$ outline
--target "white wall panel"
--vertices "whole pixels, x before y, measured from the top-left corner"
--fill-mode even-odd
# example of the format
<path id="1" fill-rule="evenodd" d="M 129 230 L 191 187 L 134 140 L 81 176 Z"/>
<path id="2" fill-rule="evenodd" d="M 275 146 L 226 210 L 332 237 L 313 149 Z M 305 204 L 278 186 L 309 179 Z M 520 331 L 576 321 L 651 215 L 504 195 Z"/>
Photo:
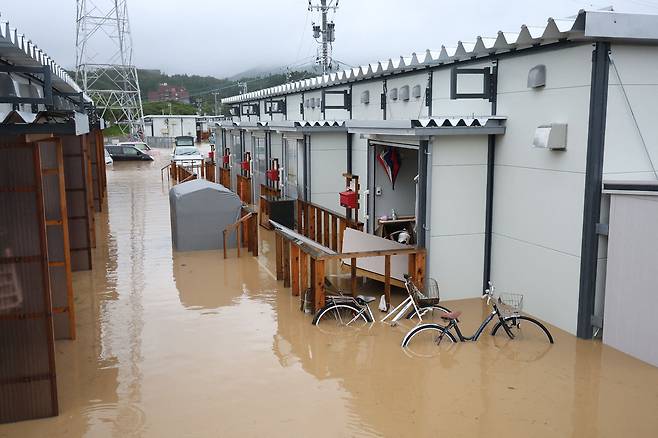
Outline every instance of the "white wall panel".
<path id="1" fill-rule="evenodd" d="M 302 103 L 302 97 L 301 93 L 297 93 L 299 94 L 294 94 L 286 96 L 286 104 L 287 120 L 301 120 L 302 118 L 300 111 L 300 103 Z"/>
<path id="2" fill-rule="evenodd" d="M 604 178 L 609 179 L 626 180 L 657 179 L 653 171 L 651 163 L 658 168 L 658 125 L 655 121 L 655 107 L 658 100 L 658 48 L 654 47 L 613 45 L 611 57 L 615 63 L 616 69 L 611 65 L 609 76 L 609 88 L 606 129 L 604 169 Z M 639 127 L 639 132 L 633 120 L 633 113 Z M 624 95 L 625 90 L 628 100 Z"/>
<path id="3" fill-rule="evenodd" d="M 492 278 L 500 291 L 525 293 L 525 311 L 575 334 L 577 318 L 582 222 L 588 122 L 592 47 L 585 45 L 501 59 L 499 64 L 498 101 L 498 114 L 507 116 L 506 133 L 497 138 L 493 214 Z M 532 140 L 536 126 L 554 122 L 568 123 L 567 150 L 562 152 L 532 148 Z M 526 84 L 528 71 L 538 64 L 545 64 L 547 73 L 546 86 L 540 89 L 528 89 Z"/>
<path id="4" fill-rule="evenodd" d="M 383 120 L 383 113 L 381 106 L 382 81 L 378 80 L 369 81 L 360 83 L 354 83 L 352 89 L 353 96 L 352 105 L 352 119 L 357 120 Z M 361 103 L 361 95 L 363 91 L 369 91 L 369 103 L 365 104 Z"/>
<path id="5" fill-rule="evenodd" d="M 656 285 L 658 281 L 658 271 L 655 264 L 658 259 L 658 234 L 655 227 L 658 222 L 658 197 L 652 196 L 612 195 L 610 214 L 609 249 L 605 302 L 603 341 L 602 342 L 658 367 L 658 345 L 656 341 L 656 333 L 655 322 L 658 311 L 658 302 L 656 298 Z"/>
<path id="6" fill-rule="evenodd" d="M 448 299 L 475 297 L 480 296 L 483 271 L 486 188 L 486 163 L 488 140 L 486 136 L 452 136 L 435 138 L 432 144 L 432 166 L 430 200 L 430 275 L 438 280 L 440 286 L 442 297 Z"/>
<path id="7" fill-rule="evenodd" d="M 479 297 L 482 293 L 482 274 L 484 251 L 484 235 L 451 236 L 432 236 L 430 242 L 431 260 L 429 266 L 430 277 L 436 279 L 438 283 L 442 300 L 458 299 Z"/>
<path id="8" fill-rule="evenodd" d="M 315 203 L 335 211 L 343 211 L 340 206 L 338 193 L 344 189 L 344 178 L 342 175 L 346 170 L 346 133 L 316 133 L 311 135 L 311 202 Z"/>
<path id="9" fill-rule="evenodd" d="M 524 311 L 573 334 L 576 332 L 580 270 L 580 258 L 537 245 L 532 244 L 494 233 L 492 243 L 494 254 L 492 261 L 493 280 L 498 292 L 519 293 L 524 294 Z"/>
<path id="10" fill-rule="evenodd" d="M 428 82 L 428 72 L 421 72 L 423 73 L 405 75 L 400 77 L 391 77 L 387 79 L 387 86 L 388 90 L 395 88 L 399 89 L 404 86 L 409 86 L 409 101 L 403 101 L 402 99 L 392 100 L 387 97 L 387 119 L 394 120 L 407 120 L 427 117 L 427 108 L 424 95 Z M 411 91 L 415 85 L 420 85 L 422 92 L 420 98 L 414 98 Z"/>

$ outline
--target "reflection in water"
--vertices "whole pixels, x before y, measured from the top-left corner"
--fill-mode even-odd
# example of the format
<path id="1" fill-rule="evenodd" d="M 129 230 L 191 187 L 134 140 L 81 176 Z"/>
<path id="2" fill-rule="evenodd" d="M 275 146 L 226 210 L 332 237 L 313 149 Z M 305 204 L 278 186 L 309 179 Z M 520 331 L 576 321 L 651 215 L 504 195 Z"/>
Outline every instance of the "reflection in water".
<path id="1" fill-rule="evenodd" d="M 409 356 L 398 346 L 410 322 L 394 327 L 377 323 L 331 335 L 311 326 L 310 316 L 299 312 L 299 300 L 273 278 L 272 235 L 264 232 L 261 256 L 223 259 L 220 251 L 172 253 L 166 183 L 162 185 L 158 169 L 164 164 L 157 163 L 116 163 L 108 175 L 108 210 L 97 217 L 98 243 L 94 256 L 94 271 L 74 274 L 79 340 L 57 342 L 57 362 L 61 415 L 55 418 L 0 426 L 0 437 L 253 436 L 459 436 L 658 436 L 658 370 L 594 342 L 583 342 L 555 329 L 556 345 L 541 349 L 484 335 L 478 343 L 459 344 L 428 357 Z M 450 307 L 464 310 L 461 327 L 470 334 L 489 311 L 477 300 L 448 303 Z"/>

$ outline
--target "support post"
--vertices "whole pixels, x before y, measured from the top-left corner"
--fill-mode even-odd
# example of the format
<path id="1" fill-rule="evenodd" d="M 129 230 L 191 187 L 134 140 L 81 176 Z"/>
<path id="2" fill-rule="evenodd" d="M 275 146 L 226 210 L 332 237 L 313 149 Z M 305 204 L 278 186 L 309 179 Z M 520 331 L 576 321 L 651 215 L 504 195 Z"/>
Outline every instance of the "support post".
<path id="1" fill-rule="evenodd" d="M 588 340 L 594 335 L 590 317 L 594 314 L 597 270 L 598 246 L 598 236 L 596 232 L 596 225 L 600 219 L 601 194 L 603 175 L 603 166 L 609 70 L 610 61 L 609 57 L 610 43 L 601 41 L 596 43 L 592 58 L 592 67 L 586 166 L 581 255 L 578 316 L 577 323 L 577 336 Z"/>
<path id="2" fill-rule="evenodd" d="M 283 266 L 282 261 L 283 241 L 282 236 L 275 232 L 275 244 L 276 266 L 276 280 L 283 280 Z"/>
<path id="3" fill-rule="evenodd" d="M 312 278 L 314 291 L 313 295 L 314 299 L 314 311 L 316 311 L 323 307 L 325 303 L 325 288 L 324 284 L 325 262 L 324 260 L 312 259 Z"/>
<path id="4" fill-rule="evenodd" d="M 300 249 L 298 245 L 291 243 L 291 281 L 291 292 L 293 296 L 300 296 L 300 281 L 299 277 L 300 271 Z"/>
<path id="5" fill-rule="evenodd" d="M 357 259 L 355 258 L 351 258 L 350 275 L 350 289 L 352 297 L 356 296 L 357 282 L 357 278 L 356 274 L 357 270 Z"/>
<path id="6" fill-rule="evenodd" d="M 291 287 L 290 274 L 290 247 L 291 243 L 286 239 L 283 243 L 283 287 Z"/>
<path id="7" fill-rule="evenodd" d="M 391 255 L 385 255 L 385 286 L 384 291 L 387 309 L 390 308 L 391 298 Z"/>

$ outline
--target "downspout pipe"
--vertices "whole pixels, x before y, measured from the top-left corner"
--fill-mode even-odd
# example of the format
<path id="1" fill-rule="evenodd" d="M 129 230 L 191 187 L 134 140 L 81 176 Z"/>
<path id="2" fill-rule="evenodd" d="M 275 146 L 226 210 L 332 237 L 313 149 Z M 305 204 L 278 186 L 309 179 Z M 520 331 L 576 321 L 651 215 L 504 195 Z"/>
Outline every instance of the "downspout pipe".
<path id="1" fill-rule="evenodd" d="M 346 162 L 346 171 L 351 174 L 353 170 L 353 156 L 352 150 L 353 148 L 352 143 L 353 139 L 352 134 L 348 132 L 346 135 L 346 147 L 347 151 Z"/>
<path id="2" fill-rule="evenodd" d="M 596 288 L 598 252 L 598 244 L 599 238 L 596 231 L 597 225 L 600 219 L 605 136 L 610 59 L 610 42 L 599 41 L 595 43 L 595 47 L 592 55 L 592 68 L 586 163 L 581 254 L 577 330 L 577 337 L 585 339 L 591 339 L 593 335 L 593 328 L 591 319 L 594 313 Z"/>

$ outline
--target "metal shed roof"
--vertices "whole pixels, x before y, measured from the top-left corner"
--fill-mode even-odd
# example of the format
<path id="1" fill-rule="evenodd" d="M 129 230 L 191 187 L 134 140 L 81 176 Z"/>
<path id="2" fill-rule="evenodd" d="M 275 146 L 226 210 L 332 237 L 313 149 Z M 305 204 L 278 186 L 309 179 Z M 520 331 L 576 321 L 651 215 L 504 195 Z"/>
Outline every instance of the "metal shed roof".
<path id="1" fill-rule="evenodd" d="M 507 32 L 499 31 L 495 37 L 477 37 L 473 43 L 458 41 L 457 46 L 449 48 L 444 46 L 438 51 L 427 50 L 421 54 L 414 53 L 406 57 L 393 58 L 329 74 L 230 97 L 222 99 L 222 103 L 231 104 L 314 89 L 381 76 L 416 70 L 436 65 L 448 64 L 466 60 L 487 57 L 495 54 L 519 50 L 535 46 L 555 43 L 562 40 L 583 41 L 602 39 L 613 40 L 625 40 L 658 42 L 658 15 L 620 13 L 612 11 L 589 11 L 581 10 L 575 17 L 564 19 L 548 18 L 546 26 L 530 26 L 522 25 L 518 32 Z"/>
<path id="2" fill-rule="evenodd" d="M 47 66 L 52 73 L 53 86 L 59 91 L 65 93 L 81 93 L 81 89 L 64 69 L 60 66 L 40 48 L 15 28 L 10 27 L 10 23 L 4 20 L 0 16 L 0 59 L 12 65 L 23 67 L 36 67 Z M 86 94 L 83 96 L 86 102 L 93 102 Z"/>

